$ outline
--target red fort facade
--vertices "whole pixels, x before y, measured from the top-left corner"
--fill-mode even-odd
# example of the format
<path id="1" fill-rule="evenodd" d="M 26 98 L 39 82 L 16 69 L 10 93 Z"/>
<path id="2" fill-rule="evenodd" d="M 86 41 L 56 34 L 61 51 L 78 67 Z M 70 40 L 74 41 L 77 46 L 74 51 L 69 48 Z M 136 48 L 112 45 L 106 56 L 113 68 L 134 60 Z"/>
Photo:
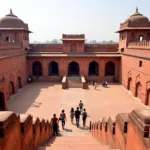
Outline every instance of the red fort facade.
<path id="1" fill-rule="evenodd" d="M 9 14 L 0 19 L 0 110 L 7 110 L 7 100 L 22 87 L 27 83 L 29 75 L 33 77 L 33 81 L 54 82 L 62 82 L 62 78 L 65 76 L 83 76 L 88 83 L 94 80 L 98 82 L 106 81 L 111 82 L 116 82 L 121 84 L 135 96 L 139 98 L 145 105 L 150 105 L 150 23 L 148 18 L 139 13 L 137 9 L 135 13 L 128 18 L 124 23 L 120 24 L 119 34 L 119 44 L 85 44 L 85 35 L 83 34 L 78 35 L 70 34 L 62 34 L 62 44 L 29 44 L 29 32 L 28 24 L 25 24 L 22 20 L 15 16 L 11 10 Z"/>

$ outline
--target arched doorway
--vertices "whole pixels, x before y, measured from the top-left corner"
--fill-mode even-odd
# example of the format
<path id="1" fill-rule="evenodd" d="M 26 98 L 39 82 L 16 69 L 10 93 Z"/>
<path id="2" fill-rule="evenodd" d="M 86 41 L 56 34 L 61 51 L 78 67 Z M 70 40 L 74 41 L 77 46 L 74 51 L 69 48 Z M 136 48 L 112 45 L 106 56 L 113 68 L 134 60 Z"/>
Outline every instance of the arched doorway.
<path id="1" fill-rule="evenodd" d="M 95 61 L 93 61 L 89 63 L 89 76 L 98 76 L 99 74 L 99 66 L 97 62 Z"/>
<path id="2" fill-rule="evenodd" d="M 79 75 L 79 64 L 77 62 L 73 61 L 74 62 L 70 62 L 68 66 L 68 75 L 70 76 L 74 76 L 75 74 L 75 76 Z"/>
<path id="3" fill-rule="evenodd" d="M 18 89 L 21 88 L 22 88 L 21 78 L 19 76 L 17 80 L 19 81 L 17 81 L 18 85 Z"/>
<path id="4" fill-rule="evenodd" d="M 132 85 L 132 78 L 129 78 L 128 81 L 127 89 L 130 91 L 131 91 Z"/>
<path id="5" fill-rule="evenodd" d="M 14 94 L 15 94 L 15 89 L 14 84 L 11 80 L 9 87 L 9 96 L 10 96 Z"/>
<path id="6" fill-rule="evenodd" d="M 136 85 L 135 93 L 135 97 L 139 97 L 137 98 L 141 99 L 142 94 L 141 96 L 142 92 L 142 86 L 140 82 L 139 81 Z"/>
<path id="7" fill-rule="evenodd" d="M 36 61 L 34 63 L 33 61 L 32 68 L 32 72 L 33 76 L 42 76 L 42 64 L 40 62 Z"/>
<path id="8" fill-rule="evenodd" d="M 49 63 L 49 76 L 58 76 L 59 74 L 58 67 L 58 63 L 54 61 L 53 61 Z"/>
<path id="9" fill-rule="evenodd" d="M 115 63 L 111 61 L 110 61 L 106 63 L 105 66 L 105 76 L 115 76 Z"/>
<path id="10" fill-rule="evenodd" d="M 150 106 L 150 89 L 147 90 L 146 101 L 146 105 Z"/>
<path id="11" fill-rule="evenodd" d="M 4 111 L 5 109 L 5 102 L 4 93 L 2 92 L 0 92 L 0 111 Z"/>

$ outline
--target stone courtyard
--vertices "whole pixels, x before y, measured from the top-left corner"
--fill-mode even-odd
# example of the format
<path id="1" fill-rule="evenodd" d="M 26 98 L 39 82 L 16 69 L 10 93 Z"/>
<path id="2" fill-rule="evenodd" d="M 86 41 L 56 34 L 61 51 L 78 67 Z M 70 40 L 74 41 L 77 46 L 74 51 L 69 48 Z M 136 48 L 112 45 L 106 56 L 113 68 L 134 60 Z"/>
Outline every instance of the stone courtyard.
<path id="1" fill-rule="evenodd" d="M 89 121 L 95 121 L 99 120 L 102 116 L 114 116 L 121 112 L 129 112 L 134 109 L 143 108 L 149 108 L 140 102 L 141 101 L 133 96 L 122 86 L 117 84 L 109 85 L 108 88 L 103 88 L 100 84 L 95 91 L 92 85 L 89 85 L 89 87 L 86 91 L 80 88 L 71 88 L 64 90 L 61 89 L 61 84 L 56 83 L 42 82 L 34 82 L 36 83 L 28 84 L 24 87 L 16 94 L 11 97 L 8 101 L 8 110 L 13 111 L 17 113 L 27 113 L 40 117 L 47 119 L 50 119 L 55 112 L 58 117 L 62 109 L 65 109 L 67 116 L 66 131 L 70 132 L 77 131 L 83 131 L 81 126 L 78 130 L 76 126 L 71 124 L 69 112 L 71 107 L 77 107 L 80 100 L 82 100 L 86 109 L 88 113 L 87 126 L 89 125 Z"/>

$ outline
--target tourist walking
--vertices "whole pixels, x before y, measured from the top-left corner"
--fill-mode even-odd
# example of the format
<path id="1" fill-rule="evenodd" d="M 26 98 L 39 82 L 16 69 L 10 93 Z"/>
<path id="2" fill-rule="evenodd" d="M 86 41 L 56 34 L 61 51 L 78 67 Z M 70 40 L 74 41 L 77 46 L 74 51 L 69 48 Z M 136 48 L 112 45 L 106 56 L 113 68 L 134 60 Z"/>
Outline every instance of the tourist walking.
<path id="1" fill-rule="evenodd" d="M 52 120 L 51 118 L 51 122 L 53 127 L 53 135 L 57 135 L 58 133 L 58 125 L 59 121 L 57 117 L 56 118 L 56 114 L 54 114 Z"/>
<path id="2" fill-rule="evenodd" d="M 59 120 L 61 120 L 62 124 L 62 129 L 64 130 L 65 125 L 66 115 L 64 110 L 63 109 L 60 115 Z"/>
<path id="3" fill-rule="evenodd" d="M 105 82 L 105 87 L 109 86 L 108 85 L 108 82 L 106 80 Z"/>
<path id="4" fill-rule="evenodd" d="M 84 111 L 82 113 L 83 127 L 85 127 L 86 123 L 87 115 L 86 109 L 84 109 Z"/>
<path id="5" fill-rule="evenodd" d="M 73 123 L 73 121 L 75 114 L 74 108 L 71 108 L 70 115 L 72 125 Z"/>
<path id="6" fill-rule="evenodd" d="M 94 91 L 97 87 L 97 83 L 95 81 L 94 87 Z"/>
<path id="7" fill-rule="evenodd" d="M 77 127 L 79 127 L 80 117 L 81 111 L 80 113 L 79 108 L 78 106 L 76 112 L 75 110 L 75 115 L 76 123 Z"/>
<path id="8" fill-rule="evenodd" d="M 93 80 L 92 83 L 93 87 L 95 83 L 95 80 Z"/>
<path id="9" fill-rule="evenodd" d="M 83 105 L 83 103 L 81 99 L 79 105 L 80 111 L 82 111 Z"/>

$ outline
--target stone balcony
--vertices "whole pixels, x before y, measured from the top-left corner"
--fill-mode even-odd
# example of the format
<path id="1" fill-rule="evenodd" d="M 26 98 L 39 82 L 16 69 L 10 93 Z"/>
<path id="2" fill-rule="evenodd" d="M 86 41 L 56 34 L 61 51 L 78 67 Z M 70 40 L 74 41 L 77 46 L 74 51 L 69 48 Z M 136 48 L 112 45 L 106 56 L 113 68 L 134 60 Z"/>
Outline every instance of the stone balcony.
<path id="1" fill-rule="evenodd" d="M 132 42 L 128 43 L 128 48 L 141 48 L 144 49 L 142 48 L 146 49 L 150 49 L 150 41 L 140 41 L 136 42 Z"/>
<path id="2" fill-rule="evenodd" d="M 0 49 L 4 49 L 13 48 L 21 48 L 23 46 L 22 43 L 23 42 L 8 42 L 4 41 L 6 42 L 2 41 L 0 43 Z"/>

